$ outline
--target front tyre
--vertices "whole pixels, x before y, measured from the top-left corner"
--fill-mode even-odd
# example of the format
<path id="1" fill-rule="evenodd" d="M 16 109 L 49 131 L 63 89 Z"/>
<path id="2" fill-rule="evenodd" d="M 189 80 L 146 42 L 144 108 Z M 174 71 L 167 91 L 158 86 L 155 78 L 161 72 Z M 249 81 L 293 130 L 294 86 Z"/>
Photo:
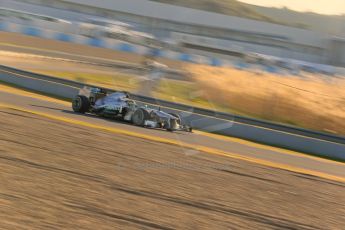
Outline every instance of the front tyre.
<path id="1" fill-rule="evenodd" d="M 72 107 L 73 111 L 79 113 L 83 113 L 83 114 L 89 111 L 90 107 L 90 103 L 88 98 L 85 96 L 79 95 L 75 97 L 72 102 Z"/>

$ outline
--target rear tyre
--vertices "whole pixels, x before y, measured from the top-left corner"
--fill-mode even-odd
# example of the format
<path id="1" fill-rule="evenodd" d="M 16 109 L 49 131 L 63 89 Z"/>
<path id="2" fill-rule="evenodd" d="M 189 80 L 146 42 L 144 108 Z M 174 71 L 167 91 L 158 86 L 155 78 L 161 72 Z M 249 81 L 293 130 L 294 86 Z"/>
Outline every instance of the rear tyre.
<path id="1" fill-rule="evenodd" d="M 72 108 L 74 112 L 81 113 L 83 114 L 89 111 L 90 107 L 90 103 L 87 97 L 85 96 L 79 95 L 75 97 L 72 102 Z"/>
<path id="2" fill-rule="evenodd" d="M 178 125 L 181 125 L 181 119 L 179 115 L 178 114 L 170 113 L 169 114 L 176 118 L 176 121 Z"/>
<path id="3" fill-rule="evenodd" d="M 134 113 L 132 117 L 132 121 L 134 125 L 140 126 L 144 126 L 145 124 L 145 120 L 148 120 L 149 118 L 149 113 L 144 109 L 141 108 L 137 109 Z"/>
<path id="4" fill-rule="evenodd" d="M 170 127 L 167 128 L 167 131 L 171 131 L 170 132 L 178 129 L 178 128 L 181 124 L 181 119 L 179 115 L 172 113 L 168 113 L 177 119 L 171 119 L 170 122 Z"/>

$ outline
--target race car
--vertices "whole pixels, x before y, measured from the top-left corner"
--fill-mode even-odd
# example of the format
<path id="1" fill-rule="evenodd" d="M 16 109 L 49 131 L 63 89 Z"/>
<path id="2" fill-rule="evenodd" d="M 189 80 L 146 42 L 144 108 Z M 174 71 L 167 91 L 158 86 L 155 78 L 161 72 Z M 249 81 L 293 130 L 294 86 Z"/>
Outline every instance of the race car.
<path id="1" fill-rule="evenodd" d="M 129 94 L 125 92 L 120 92 L 108 93 L 105 89 L 89 87 L 85 87 L 80 90 L 78 95 L 72 100 L 72 108 L 74 112 L 81 113 L 89 113 L 104 117 L 118 119 L 129 122 L 135 125 L 150 128 L 159 128 L 171 131 L 183 131 L 192 132 L 192 128 L 182 123 L 180 116 L 173 113 L 169 113 L 156 109 L 150 108 L 146 105 L 144 106 L 140 106 L 133 100 L 131 100 Z"/>

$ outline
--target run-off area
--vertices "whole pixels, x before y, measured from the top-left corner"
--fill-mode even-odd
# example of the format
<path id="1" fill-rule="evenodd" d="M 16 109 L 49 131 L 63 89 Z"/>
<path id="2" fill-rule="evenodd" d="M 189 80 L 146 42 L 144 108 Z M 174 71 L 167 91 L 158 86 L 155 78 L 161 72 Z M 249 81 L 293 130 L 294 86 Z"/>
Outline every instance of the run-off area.
<path id="1" fill-rule="evenodd" d="M 0 108 L 0 229 L 48 229 L 74 229 L 78 228 L 89 229 L 248 229 L 286 228 L 291 229 L 341 229 L 345 224 L 345 184 L 229 158 L 204 153 L 186 154 L 192 152 L 184 148 L 70 124 L 11 109 Z"/>

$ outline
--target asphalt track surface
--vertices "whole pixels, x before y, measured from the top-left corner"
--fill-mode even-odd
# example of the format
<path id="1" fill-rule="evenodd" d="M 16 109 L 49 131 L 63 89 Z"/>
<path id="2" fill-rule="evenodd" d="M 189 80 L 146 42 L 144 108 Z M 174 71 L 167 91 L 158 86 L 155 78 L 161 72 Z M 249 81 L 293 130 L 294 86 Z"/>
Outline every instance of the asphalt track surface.
<path id="1" fill-rule="evenodd" d="M 26 93 L 21 90 L 13 90 L 7 87 L 0 87 L 0 104 L 4 104 L 16 106 L 24 109 L 58 117 L 62 119 L 71 119 L 70 123 L 78 121 L 94 125 L 101 128 L 103 127 L 124 130 L 137 135 L 151 138 L 158 141 L 171 141 L 181 146 L 181 151 L 186 155 L 193 155 L 198 154 L 198 151 L 208 149 L 211 154 L 223 154 L 249 161 L 274 167 L 322 177 L 328 179 L 333 179 L 341 182 L 345 182 L 345 164 L 303 154 L 250 142 L 238 139 L 209 134 L 201 132 L 189 133 L 180 132 L 172 133 L 161 130 L 149 129 L 138 127 L 125 123 L 101 118 L 91 115 L 82 115 L 73 113 L 69 102 L 57 100 L 35 94 Z M 192 146 L 194 150 L 189 150 Z"/>
<path id="2" fill-rule="evenodd" d="M 217 137 L 202 133 L 169 133 L 165 131 L 151 130 L 86 115 L 84 116 L 73 114 L 68 103 L 4 86 L 0 86 L 0 183 L 0 229 L 342 229 L 345 223 L 345 184 L 339 175 L 335 177 L 318 171 L 307 171 L 291 166 L 294 161 L 320 167 L 342 175 L 343 164 L 306 156 L 234 139 Z M 291 159 L 282 166 L 275 162 L 279 158 Z M 259 159 L 265 155 L 270 155 L 271 161 Z"/>

